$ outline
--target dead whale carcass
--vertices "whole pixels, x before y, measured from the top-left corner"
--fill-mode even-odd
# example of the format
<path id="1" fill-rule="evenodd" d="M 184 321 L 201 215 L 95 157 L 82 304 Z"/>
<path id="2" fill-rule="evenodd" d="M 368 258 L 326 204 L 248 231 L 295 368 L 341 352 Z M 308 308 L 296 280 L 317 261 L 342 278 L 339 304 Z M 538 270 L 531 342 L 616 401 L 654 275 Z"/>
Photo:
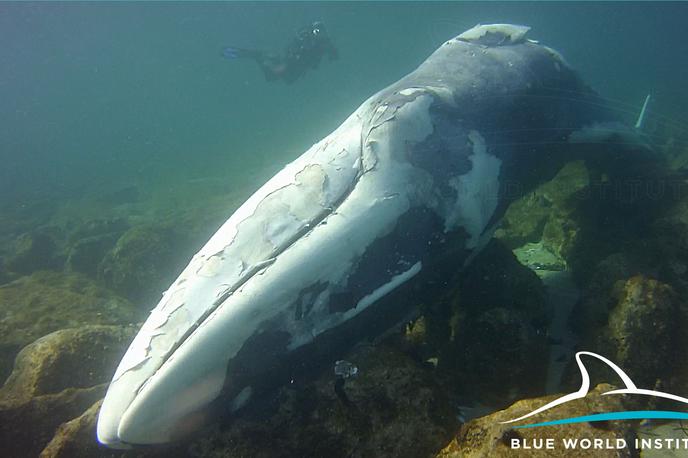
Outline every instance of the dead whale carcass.
<path id="1" fill-rule="evenodd" d="M 597 96 L 587 88 L 554 50 L 525 39 L 528 27 L 500 24 L 476 27 L 443 44 L 415 71 L 366 100 L 340 127 L 278 173 L 243 204 L 196 255 L 155 308 L 132 343 L 116 371 L 101 410 L 98 425 L 99 441 L 113 447 L 167 442 L 176 437 L 179 426 L 226 390 L 236 408 L 248 400 L 259 377 L 265 377 L 263 358 L 288 356 L 366 317 L 390 293 L 431 274 L 442 260 L 451 259 L 454 265 L 468 262 L 481 248 L 508 204 L 552 171 L 545 163 L 566 155 L 572 140 L 583 141 L 591 126 L 607 125 L 615 120 Z"/>

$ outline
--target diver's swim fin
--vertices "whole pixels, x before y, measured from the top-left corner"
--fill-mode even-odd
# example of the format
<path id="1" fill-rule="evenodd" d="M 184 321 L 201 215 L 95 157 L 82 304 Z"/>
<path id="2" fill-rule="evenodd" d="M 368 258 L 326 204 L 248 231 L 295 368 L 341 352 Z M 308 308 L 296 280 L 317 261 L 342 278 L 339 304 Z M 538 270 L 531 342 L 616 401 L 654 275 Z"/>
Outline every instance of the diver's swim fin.
<path id="1" fill-rule="evenodd" d="M 246 49 L 235 47 L 225 47 L 223 50 L 223 56 L 229 59 L 246 58 L 246 57 L 251 58 L 255 58 L 261 55 L 260 51 Z"/>

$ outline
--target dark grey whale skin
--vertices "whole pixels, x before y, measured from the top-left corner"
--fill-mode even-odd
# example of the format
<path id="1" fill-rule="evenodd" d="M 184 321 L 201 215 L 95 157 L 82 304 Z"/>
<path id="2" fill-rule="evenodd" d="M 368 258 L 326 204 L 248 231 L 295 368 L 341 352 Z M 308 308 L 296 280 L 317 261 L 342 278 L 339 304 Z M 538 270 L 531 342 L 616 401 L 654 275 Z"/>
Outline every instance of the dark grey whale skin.
<path id="1" fill-rule="evenodd" d="M 478 131 L 485 139 L 487 150 L 501 160 L 499 203 L 486 231 L 492 229 L 510 203 L 553 175 L 565 162 L 586 152 L 586 145 L 567 141 L 571 133 L 590 126 L 618 121 L 602 99 L 552 50 L 528 41 L 494 47 L 455 39 L 442 46 L 413 72 L 375 95 L 362 132 L 372 132 L 378 124 L 392 118 L 397 110 L 417 97 L 429 93 L 434 95 L 430 110 L 434 131 L 424 141 L 409 145 L 406 157 L 412 165 L 425 169 L 432 177 L 441 194 L 451 201 L 460 198 L 447 182 L 450 178 L 470 172 L 472 166 L 469 157 L 473 152 L 468 136 L 469 131 Z M 416 304 L 441 292 L 467 259 L 480 250 L 465 249 L 467 235 L 462 228 L 444 234 L 442 220 L 434 206 L 413 208 L 400 218 L 394 231 L 378 239 L 368 248 L 349 278 L 349 290 L 342 292 L 332 310 L 342 311 L 401 271 L 399 265 L 407 266 L 420 260 L 428 267 L 413 282 L 403 285 L 354 318 L 320 335 L 311 343 L 289 352 L 285 348 L 291 337 L 280 329 L 279 323 L 267 323 L 229 363 L 225 397 L 217 404 L 225 406 L 242 388 L 251 382 L 255 393 L 263 389 L 303 378 L 309 371 L 330 370 L 329 365 L 356 341 L 374 336 L 409 316 Z M 423 90 L 406 96 L 400 91 L 414 88 Z M 609 146 L 596 144 L 593 151 L 600 152 Z M 307 289 L 322 287 L 310 284 Z M 360 140 L 365 148 L 366 136 Z"/>
<path id="2" fill-rule="evenodd" d="M 379 102 L 394 107 L 403 105 L 409 98 L 399 93 L 403 88 L 432 87 L 446 92 L 443 96 L 436 96 L 430 108 L 435 130 L 433 135 L 413 147 L 411 161 L 426 169 L 441 182 L 443 177 L 465 173 L 472 168 L 467 158 L 472 152 L 466 134 L 473 129 L 484 137 L 489 152 L 502 160 L 500 179 L 500 205 L 492 221 L 498 221 L 508 204 L 554 174 L 560 165 L 575 156 L 582 156 L 586 148 L 577 143 L 569 144 L 569 134 L 584 128 L 618 122 L 617 117 L 602 98 L 580 79 L 576 73 L 554 50 L 526 40 L 513 44 L 487 46 L 454 38 L 445 43 L 414 71 L 378 94 Z"/>

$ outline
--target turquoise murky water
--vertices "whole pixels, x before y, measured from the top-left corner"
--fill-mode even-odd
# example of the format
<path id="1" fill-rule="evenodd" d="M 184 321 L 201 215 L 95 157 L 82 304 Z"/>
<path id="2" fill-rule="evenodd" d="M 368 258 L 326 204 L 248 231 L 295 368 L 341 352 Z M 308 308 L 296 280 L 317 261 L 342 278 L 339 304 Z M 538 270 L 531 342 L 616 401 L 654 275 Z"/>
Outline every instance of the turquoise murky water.
<path id="1" fill-rule="evenodd" d="M 516 2 L 464 3 L 273 3 L 269 2 L 147 3 L 10 3 L 1 3 L 0 96 L 0 135 L 3 140 L 1 190 L 2 200 L 11 202 L 26 195 L 50 196 L 80 192 L 82 184 L 96 190 L 102 183 L 133 182 L 142 186 L 194 177 L 217 176 L 232 182 L 247 169 L 275 168 L 330 132 L 370 94 L 405 75 L 445 40 L 478 23 L 509 22 L 531 25 L 533 38 L 556 48 L 602 94 L 628 107 L 632 118 L 649 91 L 656 96 L 655 110 L 675 118 L 685 117 L 685 58 L 687 47 L 683 29 L 687 6 L 679 3 L 616 3 L 574 2 L 541 4 Z M 281 50 L 300 27 L 318 18 L 326 23 L 342 57 L 337 62 L 323 64 L 294 85 L 266 84 L 256 66 L 248 62 L 231 62 L 221 58 L 222 47 L 230 45 Z"/>
<path id="2" fill-rule="evenodd" d="M 646 388 L 663 389 L 688 397 L 688 371 L 681 350 L 688 343 L 687 268 L 688 73 L 687 2 L 164 2 L 0 2 L 0 379 L 11 376 L 0 392 L 0 449 L 16 456 L 194 456 L 436 456 L 445 446 L 449 456 L 464 456 L 470 446 L 486 457 L 490 449 L 469 441 L 460 423 L 511 405 L 516 400 L 578 389 L 573 353 L 579 350 L 605 352 Z M 645 184 L 620 182 L 600 164 L 571 161 L 551 180 L 513 203 L 487 249 L 465 273 L 458 267 L 452 281 L 430 287 L 412 315 L 381 338 L 360 345 L 317 368 L 307 367 L 235 420 L 211 420 L 200 414 L 179 427 L 186 433 L 208 422 L 211 429 L 167 448 L 113 452 L 95 444 L 95 417 L 110 379 L 125 350 L 162 293 L 227 217 L 270 177 L 340 125 L 365 99 L 417 68 L 440 44 L 481 22 L 530 25 L 529 38 L 556 49 L 626 124 L 633 127 L 650 93 L 642 139 L 658 154 L 660 193 L 634 193 Z M 228 46 L 281 53 L 302 27 L 322 20 L 339 55 L 337 60 L 324 59 L 295 82 L 268 81 L 253 59 L 226 59 L 222 50 Z M 652 434 L 681 438 L 674 424 L 652 424 Z M 593 384 L 614 379 L 604 368 L 592 369 Z M 76 434 L 58 426 L 83 414 Z M 637 410 L 685 408 L 654 404 L 633 407 Z M 495 446 L 505 447 L 510 436 L 501 430 Z M 608 433 L 630 438 L 628 427 Z M 569 416 L 602 413 L 567 411 Z M 596 408 L 620 406 L 598 402 Z"/>

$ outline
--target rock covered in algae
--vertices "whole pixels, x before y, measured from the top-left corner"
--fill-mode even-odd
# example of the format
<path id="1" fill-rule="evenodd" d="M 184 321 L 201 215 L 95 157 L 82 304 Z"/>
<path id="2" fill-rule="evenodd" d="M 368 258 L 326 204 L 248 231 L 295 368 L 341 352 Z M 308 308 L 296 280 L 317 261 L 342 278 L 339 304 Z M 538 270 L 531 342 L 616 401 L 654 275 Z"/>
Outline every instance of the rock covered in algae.
<path id="1" fill-rule="evenodd" d="M 652 231 L 654 244 L 644 254 L 662 265 L 658 270 L 662 277 L 668 281 L 683 294 L 688 293 L 688 197 L 688 187 L 684 186 L 672 191 L 682 198 L 668 207 L 663 215 L 655 220 L 652 225 Z"/>
<path id="2" fill-rule="evenodd" d="M 124 349 L 134 337 L 136 326 L 109 326 L 91 325 L 78 328 L 60 330 L 40 338 L 22 349 L 16 358 L 13 370 L 4 385 L 0 390 L 0 403 L 18 403 L 25 402 L 36 396 L 57 393 L 69 388 L 86 388 L 109 382 Z"/>
<path id="3" fill-rule="evenodd" d="M 97 277 L 98 267 L 110 249 L 115 245 L 121 234 L 113 233 L 104 234 L 91 236 L 78 240 L 69 248 L 69 252 L 65 266 L 66 270 L 72 272 L 79 272 L 93 277 Z"/>
<path id="4" fill-rule="evenodd" d="M 68 271 L 80 272 L 95 278 L 98 272 L 98 267 L 109 250 L 113 248 L 120 237 L 130 226 L 124 218 L 89 219 L 76 227 L 69 235 L 66 251 L 68 253 L 65 268 Z"/>
<path id="5" fill-rule="evenodd" d="M 90 406 L 104 395 L 108 382 L 126 347 L 135 333 L 135 327 L 115 326 L 83 326 L 77 329 L 61 330 L 45 336 L 23 349 L 17 357 L 14 369 L 6 383 L 0 390 L 0 443 L 5 444 L 3 452 L 10 456 L 36 456 L 53 436 L 59 425 L 80 415 Z"/>
<path id="6" fill-rule="evenodd" d="M 36 457 L 53 436 L 55 431 L 60 424 L 78 416 L 104 395 L 108 385 L 104 384 L 98 386 L 80 389 L 71 388 L 58 393 L 38 396 L 22 404 L 0 405 L 0 441 L 3 445 L 3 456 L 14 457 Z"/>
<path id="7" fill-rule="evenodd" d="M 54 435 L 40 453 L 38 458 L 184 458 L 189 457 L 181 446 L 172 445 L 143 448 L 136 448 L 129 450 L 119 450 L 109 449 L 96 441 L 96 425 L 100 407 L 102 403 L 102 399 L 90 406 L 87 410 L 77 417 L 63 423 L 57 428 Z"/>
<path id="8" fill-rule="evenodd" d="M 566 450 L 562 441 L 569 438 L 610 440 L 615 445 L 618 438 L 624 440 L 631 446 L 633 435 L 627 422 L 580 423 L 536 428 L 514 429 L 512 424 L 499 423 L 523 416 L 563 395 L 554 395 L 518 401 L 506 409 L 487 416 L 472 420 L 462 426 L 456 435 L 446 447 L 437 454 L 437 458 L 458 458 L 541 457 L 557 456 L 576 457 L 634 457 L 630 448 L 593 450 L 581 448 Z M 584 398 L 562 404 L 519 423 L 524 424 L 588 415 L 592 413 L 611 412 L 624 410 L 621 396 L 603 396 L 602 393 L 615 389 L 612 385 L 600 384 Z M 518 440 L 520 444 L 527 443 L 533 444 L 533 439 L 553 438 L 554 450 L 516 450 L 512 448 L 512 439 Z"/>
<path id="9" fill-rule="evenodd" d="M 209 189 L 205 182 L 203 186 L 190 189 L 181 184 L 173 189 L 165 188 L 165 195 L 146 201 L 145 207 L 139 202 L 140 214 L 126 214 L 122 217 L 93 219 L 80 224 L 69 237 L 67 269 L 94 275 L 107 286 L 147 310 L 153 306 L 198 250 L 205 243 L 248 196 L 234 190 L 228 194 L 226 190 L 218 194 L 216 187 Z"/>
<path id="10" fill-rule="evenodd" d="M 674 356 L 672 345 L 676 342 L 676 335 L 680 330 L 676 319 L 680 312 L 678 298 L 670 286 L 642 276 L 635 276 L 625 282 L 617 293 L 618 301 L 610 313 L 608 325 L 611 339 L 616 343 L 616 361 L 629 372 L 638 375 L 645 373 L 654 376 L 671 369 Z"/>
<path id="11" fill-rule="evenodd" d="M 685 307 L 671 286 L 641 275 L 637 275 L 625 280 L 618 280 L 610 290 L 599 290 L 594 294 L 589 293 L 576 309 L 576 329 L 581 337 L 580 348 L 606 355 L 624 369 L 637 385 L 649 389 L 660 386 L 667 390 L 671 378 L 679 371 L 678 366 L 686 366 L 681 360 L 684 337 L 680 336 L 686 320 Z M 604 366 L 593 365 L 590 369 L 592 376 L 611 381 L 614 374 L 608 371 L 598 372 Z"/>
<path id="12" fill-rule="evenodd" d="M 534 272 L 520 264 L 512 253 L 499 241 L 493 240 L 453 284 L 448 285 L 445 295 L 424 309 L 423 321 L 408 328 L 407 338 L 416 348 L 420 345 L 424 357 L 436 361 L 438 370 L 453 381 L 455 391 L 470 399 L 477 399 L 484 403 L 503 405 L 513 400 L 541 392 L 544 388 L 546 376 L 546 357 L 548 347 L 546 331 L 550 316 L 546 303 L 542 282 Z"/>
<path id="13" fill-rule="evenodd" d="M 140 448 L 129 450 L 119 450 L 109 449 L 99 443 L 96 439 L 96 425 L 102 399 L 96 402 L 80 415 L 63 423 L 56 429 L 55 434 L 39 454 L 39 458 L 166 458 L 182 458 L 187 456 L 180 448 L 173 446 L 160 446 L 152 448 Z"/>
<path id="14" fill-rule="evenodd" d="M 44 271 L 40 271 L 0 287 L 0 375 L 3 379 L 8 373 L 14 358 L 21 348 L 41 337 L 59 329 L 72 328 L 87 324 L 126 324 L 138 322 L 142 318 L 141 313 L 128 301 L 99 286 L 93 281 L 81 275 Z"/>
<path id="15" fill-rule="evenodd" d="M 260 457 L 315 456 L 340 457 L 366 457 L 430 456 L 448 440 L 458 421 L 432 371 L 391 345 L 359 347 L 346 356 L 346 360 L 357 366 L 359 371 L 356 377 L 348 380 L 343 388 L 351 404 L 343 402 L 334 391 L 335 378 L 331 368 L 327 368 L 317 380 L 303 384 L 296 381 L 295 385 L 281 389 L 272 407 L 267 407 L 265 402 L 249 405 L 234 421 L 215 433 L 193 444 L 189 450 L 190 456 L 205 457 L 226 457 L 241 456 Z"/>
<path id="16" fill-rule="evenodd" d="M 152 447 L 136 447 L 126 450 L 120 450 L 110 449 L 99 443 L 96 439 L 96 428 L 99 411 L 102 403 L 102 398 L 88 408 L 80 415 L 63 423 L 56 429 L 55 434 L 39 454 L 39 458 L 186 458 L 190 456 L 187 449 L 190 444 L 184 443 L 163 444 Z"/>
<path id="17" fill-rule="evenodd" d="M 135 302 L 149 304 L 155 302 L 188 262 L 190 257 L 181 247 L 187 246 L 189 240 L 171 225 L 160 225 L 144 224 L 129 229 L 118 239 L 116 245 L 104 258 L 99 267 L 99 278 L 104 281 L 107 286 Z"/>
<path id="18" fill-rule="evenodd" d="M 120 237 L 115 246 L 102 261 L 99 268 L 99 277 L 111 288 L 134 301 L 141 302 L 153 302 L 173 279 L 175 272 L 180 267 L 175 255 L 178 237 L 173 228 L 148 225 L 132 227 Z"/>
<path id="19" fill-rule="evenodd" d="M 512 249 L 530 243 L 541 242 L 547 250 L 559 257 L 566 259 L 573 248 L 580 231 L 580 224 L 574 214 L 580 204 L 588 195 L 591 180 L 589 172 L 583 161 L 575 161 L 565 165 L 552 180 L 540 186 L 530 193 L 511 204 L 504 217 L 501 226 L 495 233 L 495 237 L 503 241 Z"/>
<path id="20" fill-rule="evenodd" d="M 94 457 L 99 455 L 101 448 L 95 439 L 95 428 L 100 407 L 103 400 L 99 400 L 86 410 L 83 414 L 60 425 L 56 431 L 55 435 L 41 452 L 40 458 L 65 458 Z"/>
<path id="21" fill-rule="evenodd" d="M 50 235 L 46 233 L 37 231 L 23 234 L 15 240 L 12 252 L 8 257 L 5 263 L 8 270 L 20 274 L 28 274 L 40 270 L 57 268 L 61 266 L 61 260 L 58 256 L 56 243 Z"/>

